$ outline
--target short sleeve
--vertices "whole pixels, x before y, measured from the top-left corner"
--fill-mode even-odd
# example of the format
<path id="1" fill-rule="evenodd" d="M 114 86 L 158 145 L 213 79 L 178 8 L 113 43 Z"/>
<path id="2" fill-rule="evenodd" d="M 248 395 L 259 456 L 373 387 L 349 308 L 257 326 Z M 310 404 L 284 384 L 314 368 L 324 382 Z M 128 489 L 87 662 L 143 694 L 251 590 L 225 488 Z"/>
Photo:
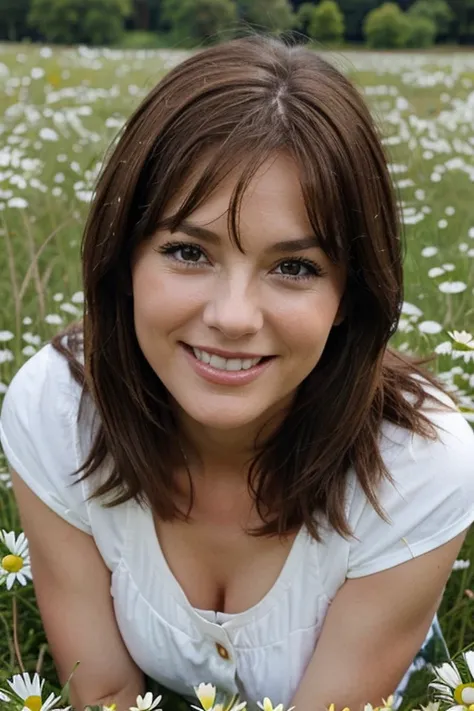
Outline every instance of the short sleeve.
<path id="1" fill-rule="evenodd" d="M 351 541 L 348 562 L 347 578 L 355 578 L 382 571 L 428 552 L 446 543 L 471 525 L 474 519 L 474 432 L 460 412 L 454 409 L 447 411 L 434 410 L 430 408 L 424 412 L 437 428 L 440 439 L 435 441 L 405 432 L 387 451 L 386 464 L 394 483 L 384 480 L 378 490 L 379 501 L 389 519 L 389 524 L 382 520 L 369 502 L 358 485 L 354 499 L 352 527 L 356 538 Z"/>
<path id="2" fill-rule="evenodd" d="M 31 490 L 52 510 L 72 525 L 91 534 L 83 483 L 76 483 L 71 475 L 77 468 L 76 423 L 81 387 L 72 379 L 66 359 L 49 344 L 42 348 L 21 367 L 9 385 L 3 403 L 0 420 L 0 439 L 3 450 L 11 468 L 17 472 Z"/>

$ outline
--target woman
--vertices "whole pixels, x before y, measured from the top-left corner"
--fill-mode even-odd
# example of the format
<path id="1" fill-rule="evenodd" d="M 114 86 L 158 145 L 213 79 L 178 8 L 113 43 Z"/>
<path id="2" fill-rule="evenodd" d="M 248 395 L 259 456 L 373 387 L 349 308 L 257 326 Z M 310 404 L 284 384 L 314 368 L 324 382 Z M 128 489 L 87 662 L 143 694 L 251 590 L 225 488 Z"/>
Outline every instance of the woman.
<path id="1" fill-rule="evenodd" d="M 447 579 L 474 514 L 474 434 L 433 377 L 386 345 L 397 325 L 402 299 L 402 252 L 396 204 L 383 150 L 365 103 L 348 80 L 314 52 L 259 37 L 237 40 L 197 53 L 165 76 L 131 117 L 101 176 L 85 230 L 82 255 L 86 311 L 84 322 L 34 355 L 19 371 L 8 390 L 2 413 L 2 443 L 12 469 L 13 485 L 30 547 L 38 602 L 60 678 L 65 681 L 77 659 L 81 663 L 72 680 L 72 703 L 78 707 L 114 700 L 122 711 L 143 691 L 147 678 L 191 700 L 200 681 L 214 683 L 223 694 L 239 693 L 251 703 L 268 696 L 303 711 L 348 705 L 354 710 L 366 702 L 378 704 L 396 688 L 430 629 Z"/>

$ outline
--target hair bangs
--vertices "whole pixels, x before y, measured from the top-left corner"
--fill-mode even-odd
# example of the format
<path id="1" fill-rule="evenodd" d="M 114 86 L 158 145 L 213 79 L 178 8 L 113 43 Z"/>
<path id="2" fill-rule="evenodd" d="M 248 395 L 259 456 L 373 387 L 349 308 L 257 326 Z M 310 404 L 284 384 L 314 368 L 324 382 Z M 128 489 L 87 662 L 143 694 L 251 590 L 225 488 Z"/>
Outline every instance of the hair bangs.
<path id="1" fill-rule="evenodd" d="M 308 154 L 307 150 L 303 154 L 296 148 L 295 157 L 300 169 L 300 182 L 309 221 L 321 248 L 332 262 L 336 264 L 346 264 L 349 258 L 351 237 L 341 215 L 340 207 L 342 198 L 336 175 L 326 160 L 320 156 Z"/>
<path id="2" fill-rule="evenodd" d="M 236 173 L 236 182 L 230 198 L 227 216 L 227 222 L 230 238 L 242 252 L 244 251 L 241 243 L 239 226 L 241 206 L 245 193 L 258 170 L 271 156 L 279 151 L 283 142 L 282 137 L 274 134 L 265 141 L 249 141 L 247 128 L 242 128 L 221 143 L 208 146 L 195 156 L 192 165 L 187 160 L 187 173 L 184 179 L 183 199 L 176 211 L 166 217 L 166 202 L 164 205 L 156 187 L 151 196 L 147 215 L 143 221 L 143 236 L 149 236 L 160 229 L 168 229 L 172 231 L 212 196 L 213 192 L 232 174 Z M 161 215 L 156 217 L 157 210 L 156 203 L 160 204 Z"/>

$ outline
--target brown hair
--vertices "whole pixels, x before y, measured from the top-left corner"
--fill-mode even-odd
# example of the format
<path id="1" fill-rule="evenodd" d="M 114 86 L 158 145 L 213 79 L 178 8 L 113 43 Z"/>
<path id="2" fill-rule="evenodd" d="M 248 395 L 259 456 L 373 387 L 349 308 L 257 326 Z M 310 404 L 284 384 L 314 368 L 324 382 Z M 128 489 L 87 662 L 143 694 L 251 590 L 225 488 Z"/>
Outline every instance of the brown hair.
<path id="1" fill-rule="evenodd" d="M 344 321 L 332 330 L 319 363 L 297 389 L 292 407 L 278 430 L 259 449 L 249 469 L 249 483 L 264 523 L 254 534 L 282 534 L 304 524 L 317 539 L 322 516 L 343 536 L 351 533 L 345 514 L 346 475 L 351 466 L 374 508 L 383 516 L 375 493 L 381 477 L 390 477 L 379 450 L 382 420 L 436 440 L 436 429 L 420 409 L 428 396 L 417 374 L 441 389 L 435 378 L 419 366 L 426 362 L 401 355 L 386 346 L 397 327 L 403 300 L 402 247 L 398 209 L 384 152 L 368 108 L 351 81 L 315 52 L 272 38 L 256 36 L 235 40 L 197 52 L 166 75 L 131 116 L 98 181 L 84 233 L 82 249 L 85 308 L 83 325 L 85 368 L 77 360 L 82 323 L 67 330 L 69 341 L 63 345 L 60 333 L 52 343 L 68 358 L 74 378 L 84 386 L 82 401 L 89 394 L 99 414 L 100 426 L 88 457 L 79 471 L 87 479 L 110 455 L 113 465 L 108 479 L 95 489 L 94 496 L 113 495 L 107 505 L 117 505 L 133 497 L 165 520 L 184 515 L 175 506 L 173 494 L 173 469 L 176 463 L 171 444 L 179 438 L 170 395 L 142 354 L 134 330 L 129 258 L 137 245 L 163 227 L 173 228 L 207 198 L 220 180 L 238 165 L 243 169 L 229 208 L 229 232 L 239 247 L 238 218 L 242 195 L 259 166 L 278 151 L 287 151 L 298 164 L 310 223 L 329 258 L 348 267 Z M 211 156 L 177 213 L 163 221 L 164 208 L 205 153 Z"/>

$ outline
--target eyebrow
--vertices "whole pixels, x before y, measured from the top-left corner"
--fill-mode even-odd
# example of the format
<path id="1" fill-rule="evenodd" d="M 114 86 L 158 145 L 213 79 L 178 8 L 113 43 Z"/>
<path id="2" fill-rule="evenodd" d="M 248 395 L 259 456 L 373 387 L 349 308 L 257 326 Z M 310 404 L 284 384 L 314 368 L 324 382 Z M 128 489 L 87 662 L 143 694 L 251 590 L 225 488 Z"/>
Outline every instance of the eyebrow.
<path id="1" fill-rule="evenodd" d="M 269 253 L 292 252 L 297 252 L 312 248 L 320 248 L 319 241 L 315 235 L 310 235 L 299 238 L 284 240 L 275 243 L 269 246 L 265 251 Z M 218 245 L 222 242 L 218 234 L 207 228 L 197 225 L 186 220 L 182 220 L 171 232 L 180 231 L 189 236 L 194 237 L 211 244 Z"/>

